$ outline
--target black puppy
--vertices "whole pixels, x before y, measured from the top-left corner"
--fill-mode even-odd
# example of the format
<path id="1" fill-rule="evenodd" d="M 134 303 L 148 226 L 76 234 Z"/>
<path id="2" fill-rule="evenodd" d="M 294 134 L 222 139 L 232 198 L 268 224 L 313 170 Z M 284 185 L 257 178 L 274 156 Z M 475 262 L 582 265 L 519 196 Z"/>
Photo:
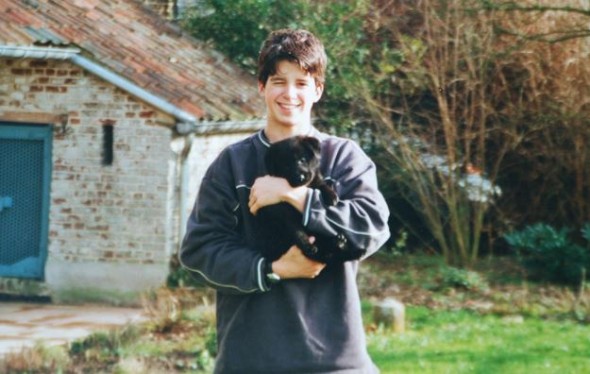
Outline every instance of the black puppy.
<path id="1" fill-rule="evenodd" d="M 326 263 L 341 262 L 360 258 L 366 251 L 353 248 L 342 234 L 330 236 L 305 231 L 302 221 L 302 214 L 288 203 L 279 203 L 262 208 L 258 213 L 260 231 L 258 236 L 260 242 L 264 243 L 262 250 L 264 256 L 271 261 L 276 260 L 294 244 L 298 246 L 306 256 L 317 261 Z M 320 190 L 323 202 L 327 205 L 334 206 L 338 203 L 338 197 L 331 185 L 326 182 L 320 172 L 320 143 L 318 139 L 306 136 L 296 136 L 271 144 L 265 159 L 268 175 L 285 178 L 292 187 L 306 186 Z M 314 243 L 310 243 L 310 235 L 315 237 Z"/>

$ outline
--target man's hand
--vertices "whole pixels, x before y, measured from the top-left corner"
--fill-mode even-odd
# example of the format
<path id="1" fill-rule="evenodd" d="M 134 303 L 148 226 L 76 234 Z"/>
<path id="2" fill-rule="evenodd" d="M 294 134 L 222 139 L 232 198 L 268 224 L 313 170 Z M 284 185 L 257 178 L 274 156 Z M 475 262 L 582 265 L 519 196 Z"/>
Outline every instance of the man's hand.
<path id="1" fill-rule="evenodd" d="M 307 193 L 307 187 L 303 186 L 294 188 L 290 186 L 286 179 L 282 178 L 274 177 L 267 175 L 256 179 L 251 189 L 249 199 L 249 208 L 251 213 L 255 216 L 260 208 L 282 202 L 288 202 L 301 212 L 303 212 Z"/>
<path id="2" fill-rule="evenodd" d="M 272 264 L 273 272 L 277 274 L 281 279 L 304 278 L 311 279 L 317 277 L 327 264 L 314 261 L 306 257 L 302 252 L 299 247 L 293 245 L 286 253 Z"/>

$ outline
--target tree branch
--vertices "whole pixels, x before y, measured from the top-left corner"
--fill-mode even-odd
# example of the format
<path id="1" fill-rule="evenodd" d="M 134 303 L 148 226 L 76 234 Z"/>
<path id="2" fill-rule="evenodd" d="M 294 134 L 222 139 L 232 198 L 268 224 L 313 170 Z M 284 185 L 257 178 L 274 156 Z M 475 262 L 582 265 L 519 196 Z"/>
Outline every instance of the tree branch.
<path id="1" fill-rule="evenodd" d="M 590 29 L 571 30 L 557 31 L 544 33 L 540 33 L 529 35 L 522 33 L 514 31 L 495 25 L 495 31 L 504 34 L 514 36 L 520 38 L 524 40 L 546 42 L 551 44 L 565 41 L 578 38 L 590 37 Z"/>
<path id="2" fill-rule="evenodd" d="M 496 2 L 488 0 L 482 1 L 484 10 L 516 11 L 531 12 L 541 12 L 541 13 L 553 11 L 558 12 L 563 12 L 576 13 L 581 14 L 585 16 L 590 16 L 590 9 L 585 9 L 569 6 L 548 6 L 540 5 L 524 6 L 520 5 L 516 2 L 511 1 L 509 2 Z"/>

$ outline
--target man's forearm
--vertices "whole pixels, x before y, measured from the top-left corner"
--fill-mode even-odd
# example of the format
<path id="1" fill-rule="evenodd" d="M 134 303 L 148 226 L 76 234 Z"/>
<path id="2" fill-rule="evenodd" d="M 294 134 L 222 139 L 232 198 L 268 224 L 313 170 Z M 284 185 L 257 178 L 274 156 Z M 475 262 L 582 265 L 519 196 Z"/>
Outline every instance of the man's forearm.
<path id="1" fill-rule="evenodd" d="M 305 186 L 293 188 L 285 192 L 282 200 L 288 203 L 297 209 L 301 213 L 304 211 L 307 200 L 307 196 L 309 188 Z"/>

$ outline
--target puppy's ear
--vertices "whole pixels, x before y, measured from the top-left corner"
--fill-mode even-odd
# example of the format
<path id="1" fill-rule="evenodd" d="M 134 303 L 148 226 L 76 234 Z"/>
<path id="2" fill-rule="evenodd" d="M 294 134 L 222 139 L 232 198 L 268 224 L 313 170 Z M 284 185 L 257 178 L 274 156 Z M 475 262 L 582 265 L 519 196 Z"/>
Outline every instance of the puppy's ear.
<path id="1" fill-rule="evenodd" d="M 314 157 L 318 157 L 320 153 L 320 142 L 317 138 L 311 137 L 303 137 L 302 142 L 308 151 L 312 152 L 311 153 Z"/>

